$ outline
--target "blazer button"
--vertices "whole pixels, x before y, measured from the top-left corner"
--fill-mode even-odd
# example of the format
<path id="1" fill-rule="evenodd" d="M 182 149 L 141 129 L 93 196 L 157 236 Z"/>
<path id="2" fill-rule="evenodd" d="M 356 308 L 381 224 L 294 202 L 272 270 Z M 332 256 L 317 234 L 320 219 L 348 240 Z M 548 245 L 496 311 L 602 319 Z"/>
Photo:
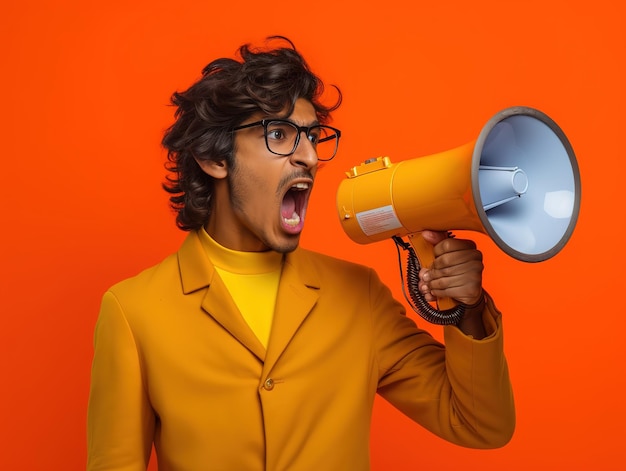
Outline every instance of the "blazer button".
<path id="1" fill-rule="evenodd" d="M 269 391 L 273 389 L 274 387 L 274 383 L 273 379 L 269 378 L 264 382 L 264 389 Z"/>

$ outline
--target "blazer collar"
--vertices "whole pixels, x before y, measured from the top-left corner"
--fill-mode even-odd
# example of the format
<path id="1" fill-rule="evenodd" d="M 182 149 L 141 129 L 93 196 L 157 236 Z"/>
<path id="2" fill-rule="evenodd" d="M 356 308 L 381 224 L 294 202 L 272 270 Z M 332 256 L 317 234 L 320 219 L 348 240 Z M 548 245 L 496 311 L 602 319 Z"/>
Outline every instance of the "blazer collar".
<path id="1" fill-rule="evenodd" d="M 178 261 L 184 295 L 209 286 L 216 272 L 214 267 L 210 260 L 205 253 L 199 236 L 196 231 L 191 231 L 183 242 L 178 252 Z M 298 248 L 294 251 L 287 254 L 285 261 L 285 265 L 290 265 L 293 269 L 293 274 L 297 275 L 301 283 L 311 288 L 320 289 L 320 278 L 317 271 L 311 269 L 311 265 L 309 262 L 310 253 L 306 249 Z"/>
<path id="2" fill-rule="evenodd" d="M 194 231 L 189 233 L 178 252 L 178 260 L 183 292 L 187 294 L 203 289 L 208 289 L 202 301 L 202 308 L 259 358 L 265 362 L 264 370 L 268 373 L 287 347 L 291 339 L 315 305 L 319 296 L 320 278 L 311 261 L 311 252 L 300 248 L 286 255 L 277 296 L 276 307 L 267 353 L 242 317 L 230 295 L 205 252 L 198 234 Z"/>
<path id="3" fill-rule="evenodd" d="M 204 252 L 201 241 L 197 232 L 193 231 L 188 234 L 178 252 L 178 261 L 183 291 L 185 295 L 190 293 L 209 286 L 215 273 L 214 267 Z"/>

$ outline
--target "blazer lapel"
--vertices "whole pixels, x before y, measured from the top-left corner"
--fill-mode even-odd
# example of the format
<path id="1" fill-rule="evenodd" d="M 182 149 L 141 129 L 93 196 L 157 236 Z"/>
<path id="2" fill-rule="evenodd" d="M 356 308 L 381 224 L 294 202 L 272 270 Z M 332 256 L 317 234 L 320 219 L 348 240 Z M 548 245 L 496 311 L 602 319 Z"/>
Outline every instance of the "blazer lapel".
<path id="1" fill-rule="evenodd" d="M 265 359 L 265 348 L 253 332 L 241 314 L 223 282 L 219 276 L 215 274 L 204 298 L 202 304 L 202 308 L 228 331 L 234 337 L 262 361 Z"/>
<path id="2" fill-rule="evenodd" d="M 267 352 L 265 359 L 264 374 L 269 375 L 270 371 L 285 350 L 307 316 L 316 304 L 319 297 L 319 279 L 316 272 L 312 270 L 307 261 L 307 253 L 300 248 L 286 256 L 278 292 L 274 317 Z"/>
<path id="3" fill-rule="evenodd" d="M 191 232 L 185 240 L 178 253 L 179 266 L 184 295 L 202 289 L 207 289 L 201 304 L 201 308 L 250 351 L 262 361 L 265 357 L 265 349 L 248 325 L 238 309 L 226 287 L 203 249 L 202 244 L 196 232 Z"/>

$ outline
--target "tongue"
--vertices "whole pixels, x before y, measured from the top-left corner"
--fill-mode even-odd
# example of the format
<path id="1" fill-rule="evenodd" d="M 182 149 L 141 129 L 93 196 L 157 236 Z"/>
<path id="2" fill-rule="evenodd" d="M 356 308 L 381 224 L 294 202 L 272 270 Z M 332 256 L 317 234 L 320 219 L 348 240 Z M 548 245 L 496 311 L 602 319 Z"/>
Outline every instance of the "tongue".
<path id="1" fill-rule="evenodd" d="M 295 211 L 296 204 L 295 203 L 295 199 L 291 192 L 287 192 L 282 202 L 281 209 L 281 215 L 285 218 L 292 218 Z"/>

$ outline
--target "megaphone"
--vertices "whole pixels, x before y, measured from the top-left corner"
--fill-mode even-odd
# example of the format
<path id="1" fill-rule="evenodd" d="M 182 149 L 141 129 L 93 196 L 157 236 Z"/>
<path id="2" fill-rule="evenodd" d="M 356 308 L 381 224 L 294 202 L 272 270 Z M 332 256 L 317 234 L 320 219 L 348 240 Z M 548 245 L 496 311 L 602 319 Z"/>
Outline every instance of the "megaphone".
<path id="1" fill-rule="evenodd" d="M 422 265 L 428 266 L 433 260 L 432 247 L 418 235 L 423 230 L 470 230 L 486 234 L 507 254 L 520 261 L 529 262 L 545 261 L 560 252 L 572 235 L 580 210 L 581 188 L 580 175 L 574 151 L 563 131 L 552 119 L 539 110 L 527 107 L 511 107 L 498 112 L 486 124 L 475 141 L 449 151 L 394 163 L 387 156 L 369 159 L 348 171 L 337 192 L 337 209 L 342 228 L 353 241 L 362 244 L 407 236 Z M 438 299 L 438 306 L 450 312 L 457 305 L 453 301 Z M 449 323 L 444 315 L 435 323 Z"/>

